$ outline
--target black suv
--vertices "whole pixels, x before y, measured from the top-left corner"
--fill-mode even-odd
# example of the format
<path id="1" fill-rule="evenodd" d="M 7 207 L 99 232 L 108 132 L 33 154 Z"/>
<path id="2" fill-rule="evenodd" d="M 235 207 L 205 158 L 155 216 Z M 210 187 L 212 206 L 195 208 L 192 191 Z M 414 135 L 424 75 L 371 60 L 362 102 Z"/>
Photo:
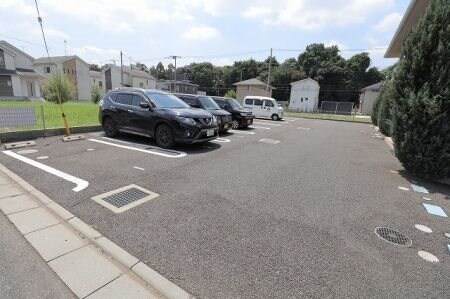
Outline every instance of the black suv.
<path id="1" fill-rule="evenodd" d="M 210 112 L 216 116 L 219 127 L 219 132 L 223 132 L 228 131 L 231 127 L 232 118 L 230 113 L 221 109 L 214 101 L 211 97 L 207 96 L 187 94 L 173 94 L 181 99 L 192 107 L 204 109 Z"/>
<path id="2" fill-rule="evenodd" d="M 219 107 L 231 113 L 232 117 L 232 125 L 231 125 L 233 129 L 243 128 L 247 128 L 248 126 L 253 124 L 253 120 L 254 118 L 253 113 L 249 111 L 244 109 L 238 101 L 232 98 L 218 97 L 212 97 Z"/>
<path id="3" fill-rule="evenodd" d="M 173 147 L 177 143 L 194 143 L 210 141 L 218 137 L 218 124 L 215 116 L 205 110 L 192 108 L 178 98 L 172 95 L 161 91 L 153 90 L 147 90 L 136 88 L 118 88 L 107 93 L 100 101 L 99 120 L 107 136 L 112 137 L 116 136 L 119 132 L 123 132 L 152 137 L 160 147 L 167 148 Z"/>

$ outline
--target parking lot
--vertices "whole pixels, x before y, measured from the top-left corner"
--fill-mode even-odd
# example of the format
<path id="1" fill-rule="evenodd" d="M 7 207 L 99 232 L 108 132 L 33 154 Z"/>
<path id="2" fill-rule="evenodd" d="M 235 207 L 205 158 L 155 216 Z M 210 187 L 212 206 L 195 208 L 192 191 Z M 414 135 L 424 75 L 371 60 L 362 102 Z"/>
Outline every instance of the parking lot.
<path id="1" fill-rule="evenodd" d="M 233 130 L 214 141 L 202 145 L 180 146 L 173 150 L 161 150 L 150 139 L 124 135 L 114 139 L 105 138 L 103 133 L 88 133 L 85 140 L 63 143 L 60 137 L 39 139 L 36 146 L 4 152 L 0 156 L 0 162 L 61 205 L 154 269 L 198 298 L 294 298 L 311 296 L 322 297 L 449 297 L 450 258 L 444 233 L 449 232 L 449 219 L 428 214 L 422 205 L 424 194 L 412 191 L 410 185 L 415 179 L 406 174 L 383 140 L 373 137 L 373 129 L 368 124 L 289 118 L 278 122 L 257 119 L 249 130 Z M 91 198 L 133 184 L 160 195 L 120 213 L 115 213 Z M 450 212 L 450 188 L 444 185 L 418 180 L 417 184 L 429 189 L 431 202 Z M 373 231 L 378 226 L 387 226 L 402 232 L 413 241 L 410 247 L 395 246 L 378 238 Z M 420 249 L 432 253 L 440 260 L 432 264 L 418 256 Z M 432 228 L 432 233 L 425 233 L 415 228 L 416 223 Z"/>

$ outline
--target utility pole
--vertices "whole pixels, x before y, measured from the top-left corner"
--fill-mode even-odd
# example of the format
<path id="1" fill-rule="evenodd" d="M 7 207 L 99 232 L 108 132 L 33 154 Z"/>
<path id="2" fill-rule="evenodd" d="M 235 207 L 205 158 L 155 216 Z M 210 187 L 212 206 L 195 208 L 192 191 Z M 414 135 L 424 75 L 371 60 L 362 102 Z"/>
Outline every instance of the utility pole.
<path id="1" fill-rule="evenodd" d="M 174 64 L 175 68 L 174 75 L 174 87 L 176 93 L 177 91 L 177 83 L 176 79 L 177 67 L 177 58 L 181 58 L 180 56 L 172 55 L 166 58 L 174 59 Z"/>
<path id="2" fill-rule="evenodd" d="M 123 81 L 123 55 L 122 51 L 120 51 L 120 55 L 121 71 L 121 87 L 123 87 L 124 86 Z"/>
<path id="3" fill-rule="evenodd" d="M 65 56 L 67 56 L 67 42 L 68 41 L 64 40 L 64 46 L 65 52 Z"/>
<path id="4" fill-rule="evenodd" d="M 268 92 L 270 90 L 269 85 L 270 87 L 270 79 L 271 71 L 272 55 L 272 49 L 271 47 L 270 52 L 269 64 L 268 75 L 267 84 L 267 88 Z"/>

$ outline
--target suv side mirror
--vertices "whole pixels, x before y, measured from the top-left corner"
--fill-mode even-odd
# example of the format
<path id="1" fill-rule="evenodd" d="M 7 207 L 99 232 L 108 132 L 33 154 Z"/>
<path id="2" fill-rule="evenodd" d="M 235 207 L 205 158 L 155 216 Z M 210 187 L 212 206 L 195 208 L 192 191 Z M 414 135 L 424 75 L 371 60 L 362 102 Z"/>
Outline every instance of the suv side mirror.
<path id="1" fill-rule="evenodd" d="M 150 105 L 149 103 L 145 101 L 141 101 L 139 104 L 140 107 L 144 109 L 150 109 Z"/>

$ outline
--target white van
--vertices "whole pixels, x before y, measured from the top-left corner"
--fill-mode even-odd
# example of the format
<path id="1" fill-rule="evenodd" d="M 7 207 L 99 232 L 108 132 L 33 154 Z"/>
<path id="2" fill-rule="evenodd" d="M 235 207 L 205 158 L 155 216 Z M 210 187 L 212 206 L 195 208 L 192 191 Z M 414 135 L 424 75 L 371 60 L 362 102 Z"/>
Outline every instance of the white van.
<path id="1" fill-rule="evenodd" d="M 246 96 L 243 101 L 243 107 L 253 112 L 254 116 L 257 118 L 270 118 L 275 121 L 283 118 L 283 112 L 284 114 L 283 108 L 279 105 L 275 99 L 269 97 L 257 96 Z"/>

